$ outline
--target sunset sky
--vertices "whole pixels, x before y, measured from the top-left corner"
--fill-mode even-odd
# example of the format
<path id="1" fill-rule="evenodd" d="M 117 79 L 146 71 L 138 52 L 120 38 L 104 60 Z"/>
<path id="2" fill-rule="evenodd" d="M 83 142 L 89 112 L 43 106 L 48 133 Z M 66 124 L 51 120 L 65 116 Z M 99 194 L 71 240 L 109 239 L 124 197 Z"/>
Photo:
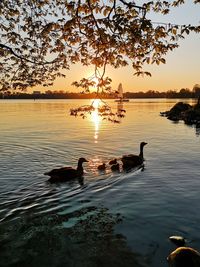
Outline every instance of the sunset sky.
<path id="1" fill-rule="evenodd" d="M 166 64 L 162 64 L 158 66 L 154 65 L 147 65 L 144 69 L 152 73 L 152 77 L 139 77 L 133 76 L 133 70 L 130 66 L 118 69 L 107 67 L 107 75 L 112 78 L 112 86 L 115 90 L 120 82 L 123 84 L 124 91 L 142 91 L 153 90 L 164 91 L 172 89 L 175 90 L 179 90 L 182 88 L 187 88 L 191 89 L 195 84 L 200 83 L 200 34 L 194 34 L 192 33 L 183 40 L 179 41 L 179 48 L 169 53 L 166 57 Z M 175 9 L 168 15 L 163 16 L 156 14 L 152 14 L 151 18 L 153 22 L 162 22 L 178 24 L 191 24 L 196 25 L 200 24 L 200 4 L 193 5 L 191 0 L 187 0 L 185 5 Z M 57 79 L 53 86 L 47 88 L 39 87 L 30 90 L 39 90 L 43 91 L 50 90 L 64 90 L 77 92 L 80 91 L 71 85 L 72 81 L 78 80 L 83 77 L 87 77 L 93 74 L 93 67 L 84 67 L 79 64 L 71 66 L 71 70 L 65 72 L 67 78 Z M 135 1 L 139 4 L 145 1 Z"/>

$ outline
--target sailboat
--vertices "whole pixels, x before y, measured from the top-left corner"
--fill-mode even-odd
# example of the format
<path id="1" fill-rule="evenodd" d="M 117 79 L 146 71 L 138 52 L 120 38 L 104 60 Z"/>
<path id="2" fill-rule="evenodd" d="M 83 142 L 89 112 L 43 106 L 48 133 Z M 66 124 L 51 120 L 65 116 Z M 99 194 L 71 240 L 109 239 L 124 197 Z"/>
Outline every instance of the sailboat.
<path id="1" fill-rule="evenodd" d="M 127 99 L 123 98 L 123 88 L 121 82 L 118 87 L 117 92 L 118 99 L 115 100 L 115 102 L 129 102 L 129 99 Z"/>

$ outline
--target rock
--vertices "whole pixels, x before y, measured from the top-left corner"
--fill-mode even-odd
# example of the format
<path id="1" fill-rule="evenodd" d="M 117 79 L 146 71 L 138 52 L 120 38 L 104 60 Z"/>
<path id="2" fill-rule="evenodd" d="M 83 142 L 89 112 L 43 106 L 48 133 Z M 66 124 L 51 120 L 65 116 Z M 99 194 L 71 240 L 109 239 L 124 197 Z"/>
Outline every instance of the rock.
<path id="1" fill-rule="evenodd" d="M 176 245 L 180 247 L 180 246 L 184 246 L 185 244 L 185 239 L 181 236 L 170 236 L 169 239 L 171 241 Z"/>
<path id="2" fill-rule="evenodd" d="M 173 113 L 178 115 L 179 114 L 184 111 L 188 110 L 193 107 L 189 104 L 183 102 L 179 102 L 177 103 L 170 109 L 169 113 Z"/>
<path id="3" fill-rule="evenodd" d="M 183 119 L 186 124 L 194 124 L 200 119 L 200 115 L 197 110 L 193 108 L 194 109 L 191 109 L 187 111 L 183 114 Z"/>
<path id="4" fill-rule="evenodd" d="M 169 264 L 169 267 L 200 267 L 200 256 L 199 252 L 189 247 L 179 247 L 169 255 L 167 259 Z"/>
<path id="5" fill-rule="evenodd" d="M 160 116 L 166 117 L 167 116 L 168 116 L 169 111 L 164 111 L 166 112 L 160 112 Z"/>
<path id="6" fill-rule="evenodd" d="M 200 128 L 200 121 L 197 121 L 196 124 L 196 128 Z"/>
<path id="7" fill-rule="evenodd" d="M 166 118 L 175 122 L 180 121 L 178 120 L 183 120 L 187 125 L 191 125 L 195 124 L 196 125 L 200 120 L 200 105 L 198 104 L 194 104 L 196 105 L 192 106 L 186 103 L 181 102 L 177 102 L 169 111 L 164 112 L 160 112 L 160 115 L 163 116 L 168 117 Z"/>
<path id="8" fill-rule="evenodd" d="M 175 118 L 175 120 L 183 118 L 181 116 L 183 112 L 187 111 L 192 108 L 192 106 L 186 103 L 180 102 L 176 103 L 169 111 L 167 116 L 169 117 L 167 118 L 174 120 Z"/>

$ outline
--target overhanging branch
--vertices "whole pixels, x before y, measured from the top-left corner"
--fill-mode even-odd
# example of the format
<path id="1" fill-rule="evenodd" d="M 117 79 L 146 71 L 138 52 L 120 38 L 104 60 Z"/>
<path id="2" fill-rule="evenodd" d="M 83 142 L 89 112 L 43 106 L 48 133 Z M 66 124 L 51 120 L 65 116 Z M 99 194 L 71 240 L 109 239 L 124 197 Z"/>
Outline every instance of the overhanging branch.
<path id="1" fill-rule="evenodd" d="M 0 48 L 2 48 L 7 50 L 13 55 L 17 58 L 21 60 L 23 60 L 30 63 L 40 65 L 51 64 L 55 62 L 55 60 L 48 62 L 49 61 L 44 62 L 40 62 L 34 61 L 22 56 L 17 54 L 12 48 L 6 45 L 0 43 Z"/>
<path id="2" fill-rule="evenodd" d="M 145 10 L 145 7 L 140 6 L 136 5 L 135 4 L 130 2 L 128 4 L 127 2 L 123 0 L 119 0 L 119 1 L 130 8 L 135 8 Z"/>

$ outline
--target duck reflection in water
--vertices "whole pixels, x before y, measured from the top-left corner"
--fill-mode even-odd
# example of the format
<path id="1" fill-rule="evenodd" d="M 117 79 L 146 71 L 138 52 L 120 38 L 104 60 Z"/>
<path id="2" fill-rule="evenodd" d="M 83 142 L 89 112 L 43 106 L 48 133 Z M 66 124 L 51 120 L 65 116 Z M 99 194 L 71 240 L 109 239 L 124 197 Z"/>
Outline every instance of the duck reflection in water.
<path id="1" fill-rule="evenodd" d="M 50 176 L 49 180 L 48 180 L 50 183 L 65 182 L 76 178 L 81 179 L 84 173 L 83 166 L 82 166 L 84 162 L 88 162 L 89 161 L 84 158 L 79 158 L 77 167 L 76 169 L 71 167 L 63 167 L 58 169 L 54 169 L 48 172 L 44 173 L 44 175 L 46 175 Z"/>

